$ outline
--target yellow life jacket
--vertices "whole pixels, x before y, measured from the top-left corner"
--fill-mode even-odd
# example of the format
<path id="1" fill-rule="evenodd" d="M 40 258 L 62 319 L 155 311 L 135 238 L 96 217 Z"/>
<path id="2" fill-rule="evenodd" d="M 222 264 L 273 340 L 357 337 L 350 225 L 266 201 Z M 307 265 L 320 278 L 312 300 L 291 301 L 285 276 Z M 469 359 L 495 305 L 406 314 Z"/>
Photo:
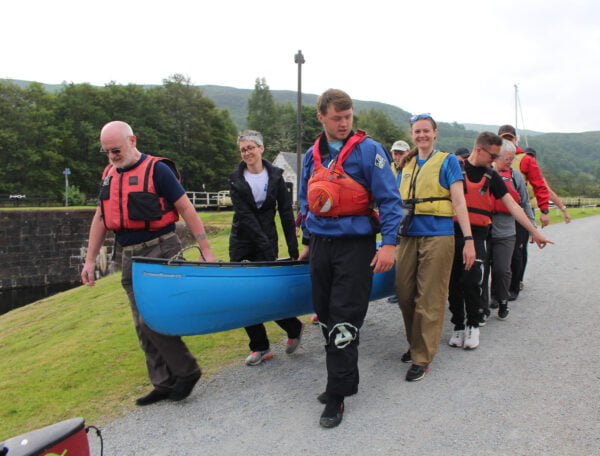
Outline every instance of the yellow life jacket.
<path id="1" fill-rule="evenodd" d="M 450 190 L 445 188 L 440 185 L 439 180 L 440 172 L 444 161 L 449 154 L 445 152 L 437 151 L 419 168 L 417 162 L 417 156 L 412 157 L 408 163 L 402 168 L 402 180 L 400 186 L 400 193 L 404 204 L 414 204 L 414 214 L 442 216 L 451 217 L 455 215 L 450 196 Z"/>

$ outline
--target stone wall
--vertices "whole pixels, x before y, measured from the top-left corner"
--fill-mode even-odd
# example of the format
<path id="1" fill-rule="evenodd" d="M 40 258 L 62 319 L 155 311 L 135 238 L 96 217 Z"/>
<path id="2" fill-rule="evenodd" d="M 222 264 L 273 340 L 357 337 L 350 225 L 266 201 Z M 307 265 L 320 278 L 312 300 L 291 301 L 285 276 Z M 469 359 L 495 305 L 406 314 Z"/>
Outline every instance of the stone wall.
<path id="1" fill-rule="evenodd" d="M 89 230 L 95 209 L 31 210 L 0 211 L 0 289 L 8 289 L 59 284 L 75 283 L 80 281 L 80 273 L 86 255 Z M 119 269 L 121 249 L 117 248 L 114 263 L 111 259 L 114 248 L 114 235 L 110 232 L 96 261 L 96 277 L 100 278 Z M 184 246 L 193 244 L 194 240 L 184 222 L 177 222 L 177 231 Z"/>
<path id="2" fill-rule="evenodd" d="M 80 280 L 79 276 L 85 255 L 90 224 L 94 213 L 94 209 L 72 210 L 30 210 L 0 211 L 0 289 L 7 289 L 55 284 L 74 283 Z M 107 240 L 99 256 L 98 269 L 99 276 L 110 272 L 109 258 L 113 248 L 113 236 L 111 235 Z"/>

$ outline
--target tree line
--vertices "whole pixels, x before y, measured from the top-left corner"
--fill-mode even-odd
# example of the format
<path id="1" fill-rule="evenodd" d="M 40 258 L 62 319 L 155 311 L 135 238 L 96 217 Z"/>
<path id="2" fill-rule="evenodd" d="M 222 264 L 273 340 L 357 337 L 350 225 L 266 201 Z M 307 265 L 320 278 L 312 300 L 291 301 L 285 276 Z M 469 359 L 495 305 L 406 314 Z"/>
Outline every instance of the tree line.
<path id="1" fill-rule="evenodd" d="M 217 109 L 213 101 L 203 95 L 202 89 L 191 84 L 189 78 L 176 74 L 164 80 L 161 86 L 119 85 L 112 83 L 99 87 L 88 84 L 70 84 L 51 94 L 39 83 L 31 83 L 24 87 L 0 80 L 0 155 L 4 164 L 0 169 L 0 194 L 42 195 L 60 200 L 64 197 L 64 170 L 69 169 L 70 195 L 84 194 L 89 201 L 97 196 L 101 173 L 107 162 L 105 155 L 99 153 L 99 131 L 106 122 L 118 119 L 129 123 L 137 137 L 140 151 L 173 159 L 180 169 L 186 189 L 216 191 L 227 188 L 227 178 L 240 159 L 236 142 L 238 130 L 226 108 Z M 258 79 L 248 101 L 247 128 L 261 131 L 265 139 L 265 158 L 272 161 L 280 151 L 296 152 L 297 111 L 291 104 L 275 103 L 265 79 Z M 380 140 L 390 146 L 397 138 L 405 136 L 385 114 L 372 110 L 361 114 L 358 126 L 378 135 Z M 322 127 L 316 118 L 316 106 L 302 106 L 302 151 L 311 146 Z"/>
<path id="2" fill-rule="evenodd" d="M 240 159 L 236 143 L 238 129 L 226 107 L 220 108 L 186 77 L 176 74 L 164 80 L 161 86 L 119 85 L 111 83 L 101 87 L 84 84 L 63 85 L 57 92 L 48 92 L 41 83 L 31 83 L 22 87 L 9 82 L 0 81 L 0 156 L 3 162 L 0 172 L 0 194 L 44 195 L 60 201 L 64 198 L 64 170 L 69 167 L 70 196 L 80 194 L 82 199 L 93 200 L 97 194 L 101 172 L 106 164 L 106 156 L 99 153 L 99 130 L 107 121 L 118 119 L 127 121 L 133 128 L 141 151 L 174 159 L 181 171 L 186 189 L 214 191 L 227 189 L 227 178 Z M 597 132 L 585 134 L 550 134 L 537 136 L 529 141 L 538 151 L 538 159 L 548 180 L 556 191 L 563 195 L 600 196 L 600 167 Z M 264 77 L 257 79 L 248 99 L 245 127 L 261 131 L 265 139 L 265 158 L 272 161 L 278 152 L 296 152 L 297 108 L 292 102 L 277 103 Z M 389 149 L 395 140 L 404 139 L 411 145 L 406 124 L 404 129 L 382 108 L 355 109 L 355 128 L 365 129 L 369 135 Z M 451 152 L 462 146 L 470 148 L 476 133 L 457 124 L 447 124 L 439 122 L 439 148 Z M 301 109 L 301 129 L 302 151 L 307 151 L 321 130 L 315 105 L 303 105 Z"/>

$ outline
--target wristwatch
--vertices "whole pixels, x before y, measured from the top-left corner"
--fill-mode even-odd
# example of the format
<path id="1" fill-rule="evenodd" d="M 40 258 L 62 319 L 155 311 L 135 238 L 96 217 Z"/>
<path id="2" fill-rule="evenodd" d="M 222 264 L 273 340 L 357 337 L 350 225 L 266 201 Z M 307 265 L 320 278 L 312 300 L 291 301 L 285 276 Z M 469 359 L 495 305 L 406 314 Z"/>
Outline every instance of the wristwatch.
<path id="1" fill-rule="evenodd" d="M 473 236 L 464 236 L 463 239 L 465 241 L 469 240 L 473 240 Z"/>
<path id="2" fill-rule="evenodd" d="M 547 209 L 541 210 L 541 213 L 544 214 L 548 214 L 549 212 L 549 210 Z"/>

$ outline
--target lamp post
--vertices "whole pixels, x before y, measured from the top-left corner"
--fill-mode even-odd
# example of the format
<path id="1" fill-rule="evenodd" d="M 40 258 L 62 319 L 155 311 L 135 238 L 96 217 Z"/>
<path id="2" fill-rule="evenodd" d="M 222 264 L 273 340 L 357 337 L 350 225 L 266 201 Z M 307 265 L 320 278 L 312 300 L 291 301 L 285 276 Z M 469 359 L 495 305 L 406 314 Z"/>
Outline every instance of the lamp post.
<path id="1" fill-rule="evenodd" d="M 296 192 L 296 208 L 299 209 L 300 207 L 299 192 L 301 176 L 302 133 L 302 115 L 301 111 L 302 107 L 301 73 L 301 68 L 305 61 L 304 57 L 300 49 L 295 56 L 295 62 L 298 66 L 298 79 L 297 102 L 297 123 L 296 146 L 297 161 Z"/>
<path id="2" fill-rule="evenodd" d="M 63 172 L 63 173 L 65 176 L 65 206 L 68 207 L 68 177 L 71 173 L 70 169 L 68 168 L 66 168 Z"/>

